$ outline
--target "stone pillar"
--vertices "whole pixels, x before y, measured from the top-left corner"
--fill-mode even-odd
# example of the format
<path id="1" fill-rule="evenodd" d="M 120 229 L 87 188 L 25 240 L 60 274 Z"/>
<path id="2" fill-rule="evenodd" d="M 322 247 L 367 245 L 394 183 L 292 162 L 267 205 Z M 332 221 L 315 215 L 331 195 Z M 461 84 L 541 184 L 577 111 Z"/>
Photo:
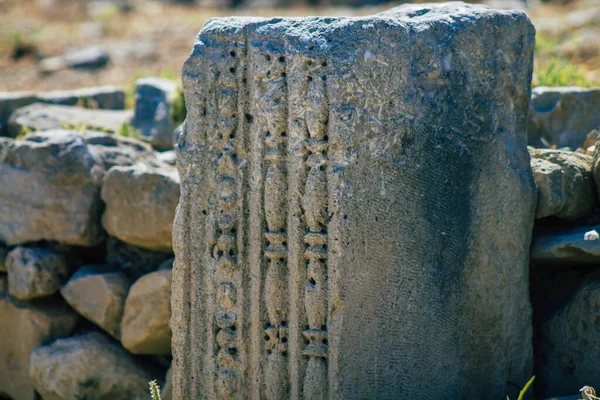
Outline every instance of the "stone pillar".
<path id="1" fill-rule="evenodd" d="M 175 262 L 173 296 L 173 399 L 400 399 L 496 399 L 515 394 L 532 374 L 531 313 L 528 291 L 528 257 L 536 194 L 526 146 L 525 118 L 529 101 L 534 30 L 524 13 L 453 3 L 445 5 L 404 6 L 367 18 L 214 18 L 204 26 L 182 71 L 188 114 L 186 127 L 177 144 L 182 193 L 174 227 Z"/>

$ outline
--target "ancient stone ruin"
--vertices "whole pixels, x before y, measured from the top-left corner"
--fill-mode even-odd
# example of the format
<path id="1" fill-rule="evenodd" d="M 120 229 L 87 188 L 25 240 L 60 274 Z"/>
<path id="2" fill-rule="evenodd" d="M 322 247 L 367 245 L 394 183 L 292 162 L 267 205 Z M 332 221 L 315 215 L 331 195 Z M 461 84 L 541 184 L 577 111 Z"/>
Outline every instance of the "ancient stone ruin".
<path id="1" fill-rule="evenodd" d="M 462 398 L 497 399 L 515 395 L 533 373 L 531 311 L 528 290 L 529 249 L 536 202 L 536 189 L 527 154 L 526 115 L 530 97 L 534 29 L 523 12 L 496 12 L 485 7 L 453 3 L 444 5 L 404 6 L 368 18 L 212 19 L 202 30 L 182 71 L 189 118 L 177 146 L 182 195 L 174 226 L 173 319 L 174 399 L 220 398 L 313 399 L 340 398 Z"/>

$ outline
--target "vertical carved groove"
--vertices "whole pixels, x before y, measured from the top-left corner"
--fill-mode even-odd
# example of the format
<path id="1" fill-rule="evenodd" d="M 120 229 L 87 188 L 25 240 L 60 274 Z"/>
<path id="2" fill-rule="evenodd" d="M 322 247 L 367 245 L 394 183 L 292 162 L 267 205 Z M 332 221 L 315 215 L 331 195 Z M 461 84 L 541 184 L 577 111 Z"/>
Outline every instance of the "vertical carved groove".
<path id="1" fill-rule="evenodd" d="M 303 392 L 305 399 L 326 399 L 328 395 L 328 332 L 327 328 L 328 300 L 327 288 L 328 272 L 328 191 L 327 172 L 328 162 L 327 151 L 329 146 L 327 133 L 329 108 L 324 78 L 314 77 L 309 73 L 305 102 L 305 121 L 308 137 L 306 141 L 307 155 L 305 162 L 307 173 L 305 188 L 302 203 L 306 232 L 304 237 L 305 247 L 304 256 L 306 263 L 306 278 L 304 294 L 304 303 L 308 327 L 303 332 L 306 343 L 302 354 L 308 358 L 304 380 Z M 319 71 L 318 67 L 311 70 L 313 74 Z"/>
<path id="2" fill-rule="evenodd" d="M 264 207 L 266 223 L 264 259 L 266 266 L 263 297 L 268 319 L 267 327 L 264 332 L 266 359 L 264 370 L 264 398 L 274 400 L 288 397 L 288 300 L 287 291 L 288 269 L 287 258 L 288 254 L 287 237 L 287 178 L 288 174 L 286 166 L 287 158 L 287 89 L 285 56 L 265 54 L 264 64 L 265 70 L 260 74 L 261 84 L 261 108 L 266 120 L 264 134 L 266 174 L 264 181 Z"/>
<path id="3" fill-rule="evenodd" d="M 221 399 L 230 399 L 236 397 L 241 388 L 242 377 L 238 331 L 241 321 L 240 312 L 242 308 L 237 299 L 237 293 L 242 284 L 238 261 L 237 228 L 240 221 L 237 191 L 237 181 L 238 177 L 236 144 L 238 90 L 236 75 L 237 60 L 226 52 L 220 65 L 217 81 L 217 120 L 214 144 L 218 148 L 217 167 L 217 213 L 216 242 L 212 253 L 215 264 L 214 286 L 216 291 L 216 304 L 214 318 L 216 347 L 215 389 L 217 397 Z"/>

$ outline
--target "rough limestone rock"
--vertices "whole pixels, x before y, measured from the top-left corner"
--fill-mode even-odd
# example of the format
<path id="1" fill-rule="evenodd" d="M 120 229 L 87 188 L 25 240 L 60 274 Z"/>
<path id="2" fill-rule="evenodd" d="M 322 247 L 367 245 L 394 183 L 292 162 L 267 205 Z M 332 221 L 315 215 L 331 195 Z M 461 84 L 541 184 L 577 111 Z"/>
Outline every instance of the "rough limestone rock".
<path id="1" fill-rule="evenodd" d="M 169 80 L 158 78 L 149 77 L 136 80 L 136 95 L 135 112 L 131 125 L 140 130 L 142 139 L 146 140 L 155 148 L 161 150 L 168 150 L 173 148 L 173 133 L 176 127 L 170 117 L 173 99 L 176 92 L 177 86 L 176 82 Z"/>
<path id="2" fill-rule="evenodd" d="M 148 388 L 148 382 L 153 379 L 152 374 L 138 362 L 135 358 L 116 343 L 101 333 L 90 333 L 84 335 L 58 340 L 49 345 L 37 348 L 31 353 L 30 377 L 33 384 L 44 400 L 85 399 L 144 400 L 149 399 Z"/>
<path id="3" fill-rule="evenodd" d="M 35 93 L 29 92 L 0 92 L 0 136 L 8 136 L 8 121 L 14 110 L 28 105 L 33 103 L 37 100 Z"/>
<path id="4" fill-rule="evenodd" d="M 123 110 L 125 107 L 125 92 L 122 88 L 115 86 L 104 86 L 102 87 L 96 87 L 84 88 L 66 91 L 56 91 L 42 92 L 37 94 L 37 100 L 38 102 L 69 106 L 74 106 L 78 104 L 87 103 L 88 107 L 99 109 L 116 110 Z"/>
<path id="5" fill-rule="evenodd" d="M 529 148 L 531 158 L 531 164 L 538 189 L 538 200 L 536 210 L 536 218 L 554 216 L 569 220 L 575 220 L 589 214 L 593 209 L 596 202 L 596 189 L 593 178 L 592 171 L 593 158 L 587 155 L 570 151 Z"/>
<path id="6" fill-rule="evenodd" d="M 176 153 L 173 151 L 165 151 L 160 153 L 159 153 L 157 157 L 162 162 L 168 165 L 175 167 L 176 165 Z"/>
<path id="7" fill-rule="evenodd" d="M 23 302 L 8 296 L 6 277 L 0 275 L 0 330 L 1 334 L 0 357 L 0 394 L 16 400 L 33 400 L 37 398 L 29 378 L 29 363 L 30 353 L 37 347 L 43 344 L 51 342 L 58 338 L 70 335 L 75 327 L 78 316 L 62 302 L 55 298 L 48 298 L 38 302 Z"/>
<path id="8" fill-rule="evenodd" d="M 137 280 L 131 288 L 127 297 L 121 328 L 121 342 L 126 349 L 135 354 L 154 354 L 159 355 L 171 353 L 171 331 L 170 327 L 171 311 L 171 290 L 172 270 L 161 270 L 146 275 Z"/>
<path id="9" fill-rule="evenodd" d="M 575 393 L 584 386 L 600 380 L 600 361 L 597 356 L 600 345 L 600 337 L 597 333 L 600 328 L 600 320 L 596 318 L 600 305 L 600 275 L 594 273 L 586 278 L 570 301 L 551 318 L 541 326 L 542 339 L 540 343 L 541 348 L 540 353 L 544 355 L 542 359 L 537 360 L 539 378 L 543 385 L 543 396 L 563 396 Z"/>
<path id="10" fill-rule="evenodd" d="M 535 211 L 536 191 L 526 146 L 526 115 L 529 102 L 534 29 L 524 13 L 517 11 L 494 11 L 482 6 L 454 3 L 437 5 L 406 5 L 372 17 L 338 18 L 212 19 L 204 26 L 182 71 L 187 108 L 186 128 L 178 141 L 176 157 L 183 189 L 174 227 L 173 346 L 173 398 L 178 399 L 216 398 L 393 399 L 482 399 L 517 398 L 513 384 L 523 385 L 532 375 L 531 308 L 528 292 L 529 246 Z"/>
<path id="11" fill-rule="evenodd" d="M 570 147 L 574 149 L 583 146 L 587 134 L 600 126 L 600 115 L 597 111 L 600 107 L 600 89 L 586 89 L 575 87 L 535 87 L 532 92 L 529 110 L 527 128 L 530 145 L 540 147 L 555 145 L 559 147 Z"/>
<path id="12" fill-rule="evenodd" d="M 576 264 L 600 264 L 600 226 L 587 226 L 585 227 L 561 228 L 537 228 L 534 232 L 531 249 L 531 260 L 537 262 L 560 264 L 570 267 Z"/>
<path id="13" fill-rule="evenodd" d="M 120 339 L 120 328 L 125 302 L 130 285 L 129 279 L 120 271 L 107 266 L 84 266 L 79 269 L 61 289 L 62 296 L 78 313 L 99 326 L 114 337 Z"/>
<path id="14" fill-rule="evenodd" d="M 179 177 L 176 170 L 170 167 L 150 168 L 141 164 L 127 167 L 116 167 L 111 169 L 105 177 L 101 195 L 106 207 L 102 219 L 102 225 L 109 234 L 127 243 L 152 250 L 172 251 L 172 226 L 176 208 L 179 200 Z"/>
<path id="15" fill-rule="evenodd" d="M 118 132 L 122 125 L 130 121 L 132 114 L 130 110 L 111 110 L 89 109 L 81 107 L 77 107 L 38 103 L 34 103 L 13 112 L 8 123 L 8 136 L 12 137 L 16 137 L 25 131 L 44 131 L 64 128 L 67 127 L 77 130 L 90 130 L 111 133 Z"/>
<path id="16" fill-rule="evenodd" d="M 15 141 L 7 139 L 0 142 L 0 222 L 0 240 L 10 245 L 46 240 L 72 245 L 89 246 L 99 244 L 105 238 L 100 223 L 102 205 L 100 197 L 100 188 L 106 171 L 113 166 L 140 163 L 156 166 L 160 165 L 150 147 L 137 141 L 106 134 L 58 130 L 28 135 L 24 140 Z"/>
<path id="17" fill-rule="evenodd" d="M 52 73 L 66 68 L 77 69 L 85 69 L 92 70 L 102 68 L 110 61 L 110 55 L 104 47 L 100 46 L 91 46 L 91 47 L 69 52 L 63 55 L 56 57 L 46 58 L 40 62 L 40 70 L 45 73 Z"/>
<path id="18" fill-rule="evenodd" d="M 52 250 L 32 247 L 25 247 L 19 246 L 9 252 L 6 258 L 6 263 L 8 274 L 8 283 L 10 295 L 21 300 L 30 300 L 36 298 L 48 296 L 57 292 L 62 284 L 68 279 L 70 269 L 64 256 Z"/>

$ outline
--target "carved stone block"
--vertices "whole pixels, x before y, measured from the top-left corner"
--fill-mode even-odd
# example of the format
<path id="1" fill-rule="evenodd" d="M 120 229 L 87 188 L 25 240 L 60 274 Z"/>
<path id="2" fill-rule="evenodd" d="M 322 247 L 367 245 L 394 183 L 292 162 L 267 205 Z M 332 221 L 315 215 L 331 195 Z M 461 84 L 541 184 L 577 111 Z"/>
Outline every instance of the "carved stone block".
<path id="1" fill-rule="evenodd" d="M 498 399 L 515 392 L 531 376 L 531 312 L 528 294 L 528 255 L 536 195 L 526 147 L 525 120 L 529 100 L 534 29 L 523 12 L 500 12 L 453 2 L 448 5 L 404 6 L 367 18 L 216 18 L 206 23 L 182 72 L 189 118 L 177 146 L 182 191 L 174 228 L 175 261 L 173 295 L 173 399 L 324 399 L 328 398 L 417 399 Z"/>

